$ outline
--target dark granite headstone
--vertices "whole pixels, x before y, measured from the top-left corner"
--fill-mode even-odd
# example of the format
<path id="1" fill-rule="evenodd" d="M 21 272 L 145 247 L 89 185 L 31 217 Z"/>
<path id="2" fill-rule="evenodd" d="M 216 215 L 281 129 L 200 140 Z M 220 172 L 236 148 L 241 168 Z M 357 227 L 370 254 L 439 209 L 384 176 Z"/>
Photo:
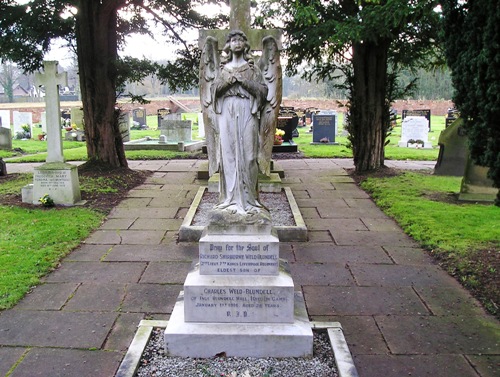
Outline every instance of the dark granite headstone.
<path id="1" fill-rule="evenodd" d="M 321 115 L 316 113 L 313 118 L 313 144 L 321 143 L 322 144 L 337 144 L 335 141 L 335 136 L 336 114 L 327 114 Z"/>
<path id="2" fill-rule="evenodd" d="M 281 110 L 279 115 L 277 124 L 277 128 L 282 129 L 285 133 L 282 138 L 284 142 L 292 142 L 294 136 L 295 138 L 297 134 L 296 129 L 298 125 L 299 119 L 298 115 L 292 111 L 287 112 L 283 111 L 282 113 Z"/>
<path id="3" fill-rule="evenodd" d="M 429 127 L 429 131 L 431 131 L 431 110 L 429 109 L 424 109 L 408 110 L 404 109 L 406 110 L 402 110 L 402 120 L 403 120 L 408 116 L 422 116 L 426 118 L 428 122 Z"/>
<path id="4" fill-rule="evenodd" d="M 450 126 L 441 132 L 438 142 L 440 148 L 437 162 L 435 166 L 434 173 L 437 175 L 454 176 L 463 176 L 465 169 L 468 153 L 467 140 L 463 126 L 463 119 L 458 119 Z"/>
<path id="5" fill-rule="evenodd" d="M 459 118 L 460 115 L 458 110 L 457 110 L 453 108 L 449 108 L 447 112 L 447 115 L 445 119 L 445 128 L 449 127 L 455 120 Z"/>
<path id="6" fill-rule="evenodd" d="M 6 164 L 3 159 L 4 158 L 0 158 L 0 176 L 5 176 L 7 175 L 7 171 Z"/>
<path id="7" fill-rule="evenodd" d="M 160 128 L 161 122 L 164 118 L 165 120 L 165 116 L 171 113 L 171 110 L 168 108 L 161 108 L 157 110 L 157 118 L 158 122 L 157 124 L 158 128 Z"/>
<path id="8" fill-rule="evenodd" d="M 133 120 L 134 125 L 137 124 L 142 128 L 146 127 L 147 126 L 146 115 L 146 110 L 143 108 L 137 108 L 132 110 Z"/>

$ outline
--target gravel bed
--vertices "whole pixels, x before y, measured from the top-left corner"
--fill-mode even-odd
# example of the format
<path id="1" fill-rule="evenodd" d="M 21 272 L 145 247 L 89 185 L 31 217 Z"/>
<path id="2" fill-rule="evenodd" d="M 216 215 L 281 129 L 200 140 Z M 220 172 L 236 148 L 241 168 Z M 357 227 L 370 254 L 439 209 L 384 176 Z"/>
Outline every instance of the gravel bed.
<path id="1" fill-rule="evenodd" d="M 262 204 L 268 208 L 270 213 L 273 226 L 296 226 L 285 192 L 282 191 L 278 193 L 259 193 L 259 198 Z M 208 218 L 210 210 L 214 207 L 217 202 L 218 197 L 218 193 L 209 192 L 205 191 L 191 225 L 196 226 L 204 226 L 208 224 Z"/>
<path id="2" fill-rule="evenodd" d="M 248 358 L 218 357 L 207 359 L 199 359 L 180 357 L 167 357 L 164 353 L 164 346 L 163 329 L 155 328 L 141 358 L 136 376 L 141 377 L 273 377 L 338 377 L 334 360 L 333 352 L 326 331 L 320 331 L 314 330 L 313 353 L 313 358 Z"/>

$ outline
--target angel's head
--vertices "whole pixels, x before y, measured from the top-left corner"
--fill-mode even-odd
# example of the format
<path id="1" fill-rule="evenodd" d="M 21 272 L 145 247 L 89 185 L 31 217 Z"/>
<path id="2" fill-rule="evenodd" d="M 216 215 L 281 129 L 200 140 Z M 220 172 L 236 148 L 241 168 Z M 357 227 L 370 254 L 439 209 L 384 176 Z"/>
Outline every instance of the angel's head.
<path id="1" fill-rule="evenodd" d="M 238 41 L 243 45 L 243 56 L 245 60 L 249 61 L 253 61 L 250 52 L 250 45 L 246 36 L 243 31 L 237 30 L 231 30 L 226 38 L 226 42 L 223 51 L 227 54 L 227 58 L 226 58 L 224 63 L 232 60 L 233 50 L 235 42 Z"/>

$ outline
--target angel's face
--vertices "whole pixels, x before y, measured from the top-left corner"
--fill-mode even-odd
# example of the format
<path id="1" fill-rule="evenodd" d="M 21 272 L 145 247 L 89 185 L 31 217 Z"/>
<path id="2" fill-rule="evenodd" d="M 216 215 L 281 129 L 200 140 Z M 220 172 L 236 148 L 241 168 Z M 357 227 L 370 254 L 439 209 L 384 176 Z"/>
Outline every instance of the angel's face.
<path id="1" fill-rule="evenodd" d="M 245 47 L 245 40 L 240 36 L 235 36 L 231 38 L 230 43 L 230 48 L 232 52 L 243 52 Z"/>

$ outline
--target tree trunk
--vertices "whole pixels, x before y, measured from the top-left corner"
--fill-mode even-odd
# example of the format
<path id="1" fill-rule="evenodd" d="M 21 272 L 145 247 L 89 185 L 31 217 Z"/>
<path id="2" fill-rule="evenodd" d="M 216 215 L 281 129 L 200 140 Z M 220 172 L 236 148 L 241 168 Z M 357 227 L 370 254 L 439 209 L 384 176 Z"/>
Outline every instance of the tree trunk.
<path id="1" fill-rule="evenodd" d="M 77 50 L 81 91 L 85 124 L 85 135 L 89 162 L 105 165 L 116 168 L 128 166 L 119 129 L 118 120 L 119 111 L 115 110 L 116 98 L 116 71 L 115 62 L 117 58 L 117 10 L 124 0 L 114 0 L 92 1 L 80 0 L 76 22 L 76 30 Z"/>
<path id="2" fill-rule="evenodd" d="M 355 168 L 356 172 L 374 170 L 384 165 L 384 146 L 389 120 L 389 106 L 386 96 L 387 90 L 386 85 L 388 61 L 388 51 L 390 43 L 386 41 L 378 42 L 361 42 L 353 45 L 353 61 L 354 79 L 352 85 L 350 117 L 350 128 Z"/>

